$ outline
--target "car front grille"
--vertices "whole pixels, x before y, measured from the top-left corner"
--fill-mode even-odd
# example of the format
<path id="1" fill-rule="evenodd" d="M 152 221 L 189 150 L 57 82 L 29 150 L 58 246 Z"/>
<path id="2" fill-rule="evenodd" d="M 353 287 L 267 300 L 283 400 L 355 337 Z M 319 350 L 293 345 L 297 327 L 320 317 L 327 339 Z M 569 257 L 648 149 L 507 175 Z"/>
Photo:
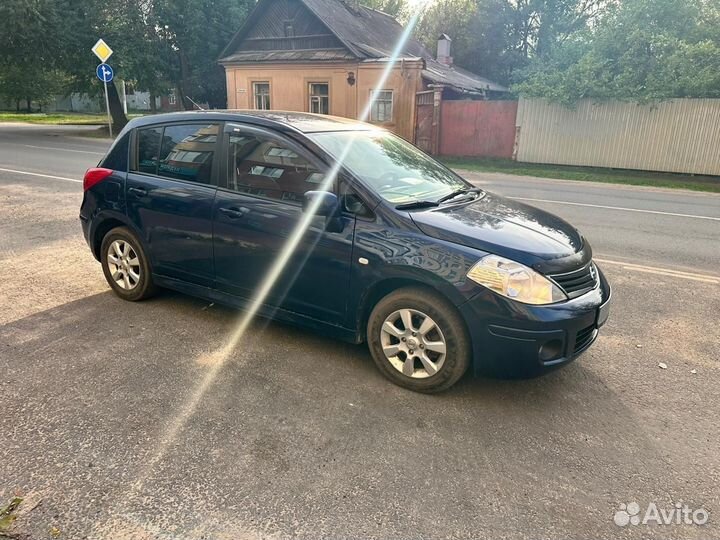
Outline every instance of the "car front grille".
<path id="1" fill-rule="evenodd" d="M 592 341 L 594 337 L 596 332 L 595 326 L 594 324 L 577 332 L 574 346 L 573 353 L 576 354 L 580 352 L 586 348 Z"/>
<path id="2" fill-rule="evenodd" d="M 597 271 L 592 262 L 579 269 L 568 273 L 549 275 L 563 290 L 570 299 L 578 297 L 595 288 L 597 284 Z"/>

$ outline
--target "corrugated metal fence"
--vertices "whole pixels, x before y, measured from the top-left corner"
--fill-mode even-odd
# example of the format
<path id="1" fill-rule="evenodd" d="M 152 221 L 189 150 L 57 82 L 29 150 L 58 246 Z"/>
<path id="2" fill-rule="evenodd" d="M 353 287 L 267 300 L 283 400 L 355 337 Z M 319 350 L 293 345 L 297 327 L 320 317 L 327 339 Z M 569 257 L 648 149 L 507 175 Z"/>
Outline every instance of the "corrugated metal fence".
<path id="1" fill-rule="evenodd" d="M 524 162 L 562 164 L 715 175 L 720 175 L 720 99 L 679 99 L 647 105 L 615 101 L 609 102 L 581 101 L 573 110 L 538 99 L 520 99 L 516 122 L 518 132 L 516 160 Z"/>
<path id="2" fill-rule="evenodd" d="M 518 105 L 517 101 L 443 101 L 441 107 L 440 136 L 439 154 L 453 156 L 474 156 L 508 158 L 512 158 L 515 139 L 515 122 Z"/>

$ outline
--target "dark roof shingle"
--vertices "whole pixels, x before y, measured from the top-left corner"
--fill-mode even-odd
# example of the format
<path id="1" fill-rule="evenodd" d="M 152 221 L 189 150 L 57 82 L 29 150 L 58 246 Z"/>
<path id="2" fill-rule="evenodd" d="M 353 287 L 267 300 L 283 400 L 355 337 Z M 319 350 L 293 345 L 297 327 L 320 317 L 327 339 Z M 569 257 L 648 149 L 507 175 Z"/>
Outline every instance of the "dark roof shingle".
<path id="1" fill-rule="evenodd" d="M 376 10 L 361 5 L 356 9 L 350 7 L 347 3 L 340 0 L 302 0 L 309 9 L 355 54 L 360 58 L 382 58 L 391 56 L 404 31 L 403 27 L 391 16 Z M 426 58 L 432 55 L 416 40 L 410 37 L 406 43 L 401 55 L 405 57 Z"/>

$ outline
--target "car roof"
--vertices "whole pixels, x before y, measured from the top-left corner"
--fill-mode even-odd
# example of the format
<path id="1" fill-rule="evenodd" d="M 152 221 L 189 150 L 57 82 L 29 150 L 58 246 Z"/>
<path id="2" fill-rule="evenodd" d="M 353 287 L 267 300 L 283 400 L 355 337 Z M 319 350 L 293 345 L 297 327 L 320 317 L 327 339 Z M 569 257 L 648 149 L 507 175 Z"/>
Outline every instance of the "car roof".
<path id="1" fill-rule="evenodd" d="M 135 118 L 131 122 L 133 128 L 150 126 L 172 122 L 193 121 L 234 121 L 275 128 L 284 131 L 294 131 L 302 133 L 310 133 L 340 131 L 378 131 L 379 127 L 351 119 L 319 114 L 291 111 L 229 110 L 199 110 L 151 115 Z"/>

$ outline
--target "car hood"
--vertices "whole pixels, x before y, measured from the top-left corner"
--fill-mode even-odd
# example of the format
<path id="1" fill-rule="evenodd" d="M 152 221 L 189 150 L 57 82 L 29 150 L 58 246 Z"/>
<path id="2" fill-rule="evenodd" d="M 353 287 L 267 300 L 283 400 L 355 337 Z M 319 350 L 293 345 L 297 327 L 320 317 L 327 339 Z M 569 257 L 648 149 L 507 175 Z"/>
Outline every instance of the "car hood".
<path id="1" fill-rule="evenodd" d="M 510 258 L 544 272 L 556 272 L 576 267 L 590 260 L 592 252 L 580 233 L 571 225 L 557 216 L 534 207 L 490 193 L 485 192 L 483 196 L 470 203 L 443 206 L 426 211 L 411 212 L 411 217 L 418 228 L 426 235 Z"/>

